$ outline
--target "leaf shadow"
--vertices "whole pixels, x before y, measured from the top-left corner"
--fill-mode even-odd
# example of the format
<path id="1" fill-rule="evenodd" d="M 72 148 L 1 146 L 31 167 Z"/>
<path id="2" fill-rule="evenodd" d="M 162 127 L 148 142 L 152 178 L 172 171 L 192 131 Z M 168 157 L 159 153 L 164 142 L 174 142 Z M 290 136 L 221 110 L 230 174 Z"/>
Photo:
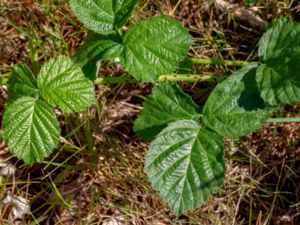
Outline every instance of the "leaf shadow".
<path id="1" fill-rule="evenodd" d="M 249 71 L 245 73 L 241 81 L 239 82 L 243 82 L 244 86 L 244 90 L 242 91 L 240 96 L 237 102 L 239 106 L 246 110 L 247 111 L 251 111 L 255 110 L 264 109 L 265 107 L 265 103 L 261 97 L 255 78 L 256 74 L 257 67 L 252 67 Z"/>

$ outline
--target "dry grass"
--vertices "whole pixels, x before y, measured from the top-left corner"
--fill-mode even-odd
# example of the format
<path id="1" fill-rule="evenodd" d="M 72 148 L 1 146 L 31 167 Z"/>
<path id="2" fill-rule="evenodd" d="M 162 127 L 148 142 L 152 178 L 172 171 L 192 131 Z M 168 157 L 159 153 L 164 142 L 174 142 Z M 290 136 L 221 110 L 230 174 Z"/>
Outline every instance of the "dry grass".
<path id="1" fill-rule="evenodd" d="M 132 130 L 132 123 L 140 108 L 141 100 L 139 96 L 148 94 L 151 86 L 144 84 L 137 85 L 125 84 L 112 86 L 99 86 L 97 90 L 98 104 L 85 113 L 69 117 L 59 116 L 64 138 L 56 152 L 48 160 L 29 168 L 10 155 L 5 145 L 0 144 L 0 157 L 17 169 L 13 176 L 0 176 L 0 200 L 10 194 L 23 196 L 31 203 L 31 214 L 15 224 L 108 224 L 181 224 L 227 225 L 236 224 L 300 224 L 299 193 L 299 178 L 300 124 L 266 124 L 261 131 L 237 140 L 226 140 L 227 177 L 223 188 L 208 201 L 193 211 L 184 214 L 177 219 L 151 188 L 143 171 L 143 157 L 147 150 L 147 144 L 138 141 Z M 7 0 L 0 3 L 0 73 L 3 77 L 14 63 L 27 63 L 37 71 L 43 61 L 60 54 L 73 55 L 86 32 L 71 13 L 65 1 L 11 1 Z M 230 12 L 224 13 L 217 9 L 210 1 L 192 0 L 170 1 L 144 0 L 139 2 L 139 6 L 129 24 L 133 24 L 140 20 L 161 12 L 180 20 L 192 33 L 195 41 L 189 55 L 200 57 L 213 57 L 227 59 L 256 60 L 256 47 L 262 33 L 245 22 L 237 21 Z M 300 8 L 297 1 L 252 1 L 236 1 L 242 7 L 250 8 L 262 18 L 269 21 L 276 16 L 291 15 L 298 21 Z M 203 104 L 207 95 L 214 86 L 205 84 L 197 83 L 193 85 L 182 84 L 199 104 Z M 198 66 L 193 69 L 199 73 L 230 74 L 235 68 L 219 66 Z M 101 76 L 116 76 L 122 72 L 122 68 L 114 66 L 102 67 L 100 72 Z M 8 218 L 11 208 L 0 203 L 0 224 L 8 224 Z M 277 116 L 300 116 L 298 105 L 281 110 Z M 6 96 L 6 89 L 2 86 L 0 100 L 1 116 Z"/>

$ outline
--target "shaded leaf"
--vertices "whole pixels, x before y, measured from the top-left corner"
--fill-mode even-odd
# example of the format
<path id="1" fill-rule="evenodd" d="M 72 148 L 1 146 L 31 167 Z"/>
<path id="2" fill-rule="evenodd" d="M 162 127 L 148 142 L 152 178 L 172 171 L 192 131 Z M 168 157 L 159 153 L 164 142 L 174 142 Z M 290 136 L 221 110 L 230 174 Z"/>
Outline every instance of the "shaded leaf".
<path id="1" fill-rule="evenodd" d="M 134 8 L 138 2 L 138 0 L 113 0 L 113 10 L 115 14 L 115 23 L 117 28 L 119 28 L 126 24 L 128 20 L 131 15 Z"/>
<path id="2" fill-rule="evenodd" d="M 65 112 L 76 112 L 81 111 L 85 109 L 91 105 L 95 103 L 95 95 L 93 89 L 93 83 L 86 78 L 83 73 L 79 65 L 73 62 L 70 58 L 63 56 L 59 56 L 53 59 L 52 59 L 43 65 L 38 76 L 38 87 L 39 87 L 41 96 L 49 102 L 51 106 L 61 108 Z"/>
<path id="3" fill-rule="evenodd" d="M 191 59 L 189 58 L 185 58 L 184 60 L 180 62 L 178 68 L 177 67 L 177 72 L 180 74 L 189 74 L 193 73 L 194 68 L 193 67 L 193 63 Z"/>
<path id="4" fill-rule="evenodd" d="M 281 104 L 279 103 L 289 104 L 295 102 L 300 101 L 300 80 L 299 71 L 300 67 L 299 63 L 300 57 L 300 25 L 292 22 L 291 18 L 285 17 L 277 20 L 274 24 L 263 36 L 260 41 L 259 50 L 259 56 L 262 63 L 257 70 L 256 80 L 263 99 L 271 105 Z"/>
<path id="5" fill-rule="evenodd" d="M 134 124 L 134 130 L 141 139 L 147 140 L 151 140 L 163 129 L 170 123 L 178 120 L 187 119 L 192 119 L 197 121 L 200 117 L 199 112 L 200 111 L 197 105 L 193 101 L 190 96 L 184 93 L 177 84 L 168 82 L 161 83 L 153 89 L 153 92 L 144 102 L 143 108 L 139 115 Z"/>
<path id="6" fill-rule="evenodd" d="M 109 60 L 113 62 L 119 62 L 123 50 L 120 37 L 113 35 L 103 36 L 105 35 L 97 34 L 90 31 L 84 41 L 83 45 L 79 47 L 78 53 L 74 56 L 73 61 L 77 63 L 77 64 L 81 66 L 85 76 L 91 80 L 95 80 L 98 72 L 98 68 L 97 63 L 102 60 Z"/>
<path id="7" fill-rule="evenodd" d="M 259 56 L 261 62 L 265 62 L 271 59 L 277 58 L 278 55 L 284 55 L 287 48 L 288 49 L 293 48 L 300 45 L 299 31 L 300 27 L 299 25 L 293 23 L 292 19 L 289 17 L 283 17 L 274 20 L 271 27 L 264 34 L 261 38 L 259 42 L 259 48 L 258 52 Z"/>
<path id="8" fill-rule="evenodd" d="M 257 89 L 255 81 L 255 77 L 257 66 L 256 64 L 251 64 L 246 66 L 232 75 L 220 84 L 213 90 L 205 104 L 203 111 L 204 115 L 203 120 L 206 126 L 223 136 L 234 137 L 242 136 L 261 127 L 261 123 L 271 116 L 269 111 L 264 109 L 264 103 Z"/>
<path id="9" fill-rule="evenodd" d="M 7 107 L 3 117 L 3 139 L 13 153 L 20 159 L 24 160 L 25 163 L 32 164 L 35 162 L 40 161 L 49 155 L 58 144 L 60 133 L 59 125 L 55 115 L 51 108 L 46 104 L 40 100 L 30 97 L 22 97 L 15 101 Z"/>
<path id="10" fill-rule="evenodd" d="M 207 200 L 214 190 L 220 187 L 223 182 L 225 174 L 225 165 L 224 158 L 223 139 L 217 134 L 199 126 L 197 122 L 190 120 L 181 120 L 171 124 L 161 132 L 151 144 L 145 159 L 145 170 L 153 187 L 159 192 L 161 197 L 172 209 L 177 216 L 183 212 L 196 207 L 201 202 Z"/>
<path id="11" fill-rule="evenodd" d="M 300 65 L 299 63 L 300 59 L 300 48 L 298 53 L 294 56 L 290 53 L 290 57 L 278 58 L 279 63 L 273 63 L 263 64 L 258 68 L 257 73 L 257 78 L 256 78 L 261 94 L 262 98 L 267 102 L 272 105 L 283 104 L 289 104 L 300 101 L 300 75 L 299 77 Z"/>

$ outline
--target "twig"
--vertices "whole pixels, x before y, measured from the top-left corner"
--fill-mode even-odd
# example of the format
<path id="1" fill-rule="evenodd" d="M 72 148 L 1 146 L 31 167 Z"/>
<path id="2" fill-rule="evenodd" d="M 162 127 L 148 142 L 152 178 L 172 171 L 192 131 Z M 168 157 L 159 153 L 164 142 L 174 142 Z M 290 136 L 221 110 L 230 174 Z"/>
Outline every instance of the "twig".
<path id="1" fill-rule="evenodd" d="M 246 9 L 240 8 L 239 7 L 237 4 L 231 4 L 224 0 L 214 0 L 214 2 L 217 8 L 224 12 L 231 12 L 235 15 L 234 16 L 243 21 L 247 21 L 248 22 L 253 26 L 257 27 L 260 29 L 264 29 L 268 26 L 268 22 L 263 20 L 261 18 L 250 11 Z"/>

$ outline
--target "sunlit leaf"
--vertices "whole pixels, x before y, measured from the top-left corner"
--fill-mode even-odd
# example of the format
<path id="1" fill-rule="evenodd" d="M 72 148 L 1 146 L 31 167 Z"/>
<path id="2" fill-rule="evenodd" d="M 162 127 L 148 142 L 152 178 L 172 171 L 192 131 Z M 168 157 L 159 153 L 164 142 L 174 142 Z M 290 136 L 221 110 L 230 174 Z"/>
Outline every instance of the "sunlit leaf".
<path id="1" fill-rule="evenodd" d="M 223 182 L 225 174 L 225 168 L 223 142 L 222 137 L 210 131 L 205 128 L 201 128 L 198 123 L 192 120 L 181 120 L 171 124 L 161 132 L 151 144 L 145 160 L 145 169 L 152 185 L 159 193 L 161 197 L 170 207 L 177 216 L 186 211 L 195 207 L 200 203 L 208 199 L 214 190 L 220 187 Z"/>

